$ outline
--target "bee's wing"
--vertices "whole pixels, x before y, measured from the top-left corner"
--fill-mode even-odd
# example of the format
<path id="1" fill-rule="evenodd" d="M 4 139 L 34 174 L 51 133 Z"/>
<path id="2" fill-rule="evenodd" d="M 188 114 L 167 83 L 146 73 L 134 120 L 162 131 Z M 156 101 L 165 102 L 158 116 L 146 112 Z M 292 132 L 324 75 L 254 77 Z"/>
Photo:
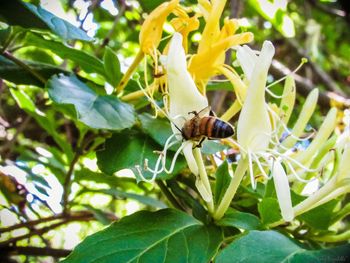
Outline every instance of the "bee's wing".
<path id="1" fill-rule="evenodd" d="M 209 116 L 208 115 L 212 116 L 212 113 L 211 108 L 212 107 L 208 106 L 204 108 L 197 113 L 197 117 L 201 118 L 205 116 Z"/>

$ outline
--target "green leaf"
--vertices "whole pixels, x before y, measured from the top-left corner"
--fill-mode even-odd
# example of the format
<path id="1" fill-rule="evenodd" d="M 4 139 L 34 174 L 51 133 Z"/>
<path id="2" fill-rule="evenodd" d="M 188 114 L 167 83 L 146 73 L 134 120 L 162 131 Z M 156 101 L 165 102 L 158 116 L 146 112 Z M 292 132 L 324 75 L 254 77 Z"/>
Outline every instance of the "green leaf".
<path id="1" fill-rule="evenodd" d="M 97 262 L 116 262 L 120 263 L 127 262 L 183 262 L 206 263 L 210 261 L 218 249 L 222 241 L 222 233 L 220 229 L 214 226 L 206 226 L 192 217 L 180 211 L 170 209 L 166 209 L 155 212 L 142 211 L 126 217 L 100 232 L 92 235 L 79 244 L 63 263 L 75 263 L 82 262 L 86 263 Z"/>
<path id="2" fill-rule="evenodd" d="M 259 231 L 253 230 L 246 235 L 236 240 L 220 252 L 216 259 L 215 263 L 231 263 L 233 258 L 235 262 L 253 263 L 257 262 L 262 263 L 273 263 L 288 262 L 292 263 L 307 262 L 330 262 L 337 259 L 347 257 L 350 246 L 349 244 L 339 247 L 320 250 L 307 250 L 297 244 L 287 237 L 275 231 Z"/>
<path id="3" fill-rule="evenodd" d="M 113 221 L 100 209 L 95 208 L 90 205 L 83 205 L 86 209 L 92 212 L 94 216 L 101 224 L 106 225 L 108 225 Z"/>
<path id="4" fill-rule="evenodd" d="M 278 202 L 277 199 L 269 197 L 268 198 L 264 198 L 258 205 L 258 210 L 262 221 L 265 225 L 271 223 L 275 222 L 281 219 L 281 215 Z"/>
<path id="5" fill-rule="evenodd" d="M 225 214 L 225 216 L 217 222 L 218 225 L 223 226 L 233 227 L 248 230 L 254 230 L 261 229 L 262 226 L 260 221 L 259 218 L 252 214 L 238 211 L 233 209 L 229 209 Z"/>
<path id="6" fill-rule="evenodd" d="M 115 176 L 111 176 L 103 173 L 97 172 L 92 171 L 86 168 L 82 168 L 81 170 L 77 171 L 75 171 L 74 181 L 79 183 L 81 181 L 89 181 L 97 183 L 104 183 L 110 186 L 116 187 L 120 185 L 120 178 L 119 178 Z"/>
<path id="7" fill-rule="evenodd" d="M 44 84 L 40 81 L 29 72 L 6 58 L 0 55 L 0 78 L 18 84 L 35 85 L 40 87 Z M 60 73 L 67 73 L 67 71 L 57 67 L 50 65 L 42 63 L 29 61 L 22 61 L 25 63 L 32 69 L 41 75 L 44 79 L 49 79 L 52 75 Z"/>
<path id="8" fill-rule="evenodd" d="M 328 230 L 329 226 L 332 224 L 332 220 L 334 215 L 334 212 L 333 212 L 335 208 L 339 202 L 339 200 L 332 200 L 328 202 L 309 211 L 299 216 L 298 218 L 304 221 L 309 225 L 314 228 L 321 230 Z"/>
<path id="9" fill-rule="evenodd" d="M 218 168 L 216 171 L 215 176 L 216 179 L 214 197 L 215 195 L 215 203 L 218 204 L 222 198 L 227 188 L 231 181 L 231 177 L 229 173 L 229 165 L 227 161 L 224 161 Z"/>
<path id="10" fill-rule="evenodd" d="M 112 49 L 107 46 L 105 50 L 104 57 L 103 56 L 105 75 L 106 77 L 108 82 L 113 86 L 117 86 L 117 85 L 121 79 L 122 75 L 120 69 L 120 64 L 119 60 L 117 56 L 113 51 Z"/>
<path id="11" fill-rule="evenodd" d="M 133 131 L 129 132 L 116 133 L 110 139 L 106 140 L 105 149 L 96 153 L 100 170 L 107 174 L 111 174 L 122 169 L 129 168 L 133 169 L 136 176 L 137 180 L 141 179 L 138 172 L 135 168 L 135 166 L 139 166 L 139 168 L 142 172 L 145 178 L 152 178 L 152 174 L 144 169 L 145 160 L 148 159 L 148 166 L 153 169 L 154 168 L 159 155 L 153 152 L 156 150 L 161 150 L 159 145 L 154 142 L 151 138 L 139 132 Z M 175 175 L 186 166 L 186 162 L 182 156 L 180 156 L 177 161 L 172 176 L 164 172 L 158 175 L 157 174 L 157 179 L 168 179 Z M 167 157 L 167 167 L 169 167 L 173 154 L 168 152 Z"/>
<path id="12" fill-rule="evenodd" d="M 201 152 L 204 154 L 214 154 L 220 151 L 222 151 L 228 148 L 228 147 L 223 145 L 217 141 L 213 140 L 205 140 L 202 145 Z"/>
<path id="13" fill-rule="evenodd" d="M 163 146 L 165 145 L 167 139 L 173 134 L 169 121 L 165 119 L 153 118 L 150 114 L 146 113 L 144 113 L 138 116 L 141 122 L 142 128 L 148 135 L 158 143 Z"/>
<path id="14" fill-rule="evenodd" d="M 113 96 L 107 95 L 102 96 L 97 94 L 84 83 L 79 80 L 73 75 L 68 76 L 62 75 L 52 77 L 48 82 L 47 86 L 50 98 L 55 102 L 59 104 L 72 104 L 75 108 L 80 121 L 92 128 L 101 129 L 121 130 L 126 128 L 130 128 L 135 122 L 134 110 L 132 106 L 126 103 L 121 102 L 120 100 Z"/>
<path id="15" fill-rule="evenodd" d="M 288 238 L 281 234 L 275 231 L 256 231 L 254 230 L 249 233 L 233 242 L 223 250 L 219 254 L 215 262 L 220 263 L 232 262 L 232 259 L 235 259 L 235 262 L 242 262 L 246 263 L 253 262 L 257 262 L 257 256 L 259 263 L 273 263 L 282 262 L 290 255 L 294 253 L 300 249 L 300 247 Z"/>
<path id="16" fill-rule="evenodd" d="M 133 199 L 140 202 L 141 203 L 152 207 L 159 208 L 166 208 L 167 206 L 161 201 L 157 200 L 157 199 L 146 196 L 133 193 L 130 193 L 118 190 L 119 189 L 99 189 L 101 190 L 97 190 L 97 192 L 106 193 L 104 194 L 112 195 L 117 198 L 126 198 Z"/>
<path id="17" fill-rule="evenodd" d="M 34 46 L 40 48 L 47 49 L 64 59 L 68 59 L 75 62 L 81 68 L 88 73 L 97 73 L 101 75 L 101 76 L 105 76 L 105 72 L 104 67 L 102 61 L 86 52 L 81 50 L 75 49 L 57 41 L 45 39 L 38 35 L 33 33 L 29 33 L 31 34 L 27 34 L 25 41 L 27 46 Z"/>
<path id="18" fill-rule="evenodd" d="M 16 101 L 19 107 L 27 112 L 31 112 L 31 113 L 35 112 L 36 108 L 35 104 L 34 103 L 28 95 L 24 92 L 22 90 L 10 88 L 10 92 Z"/>
<path id="19" fill-rule="evenodd" d="M 209 223 L 210 219 L 207 212 L 198 200 L 197 200 L 191 195 L 187 189 L 185 190 L 181 187 L 180 186 L 174 178 L 173 180 L 169 180 L 167 181 L 167 185 L 171 190 L 174 195 L 180 200 L 192 208 L 192 213 L 194 217 L 201 221 L 205 223 Z"/>
<path id="20" fill-rule="evenodd" d="M 4 29 L 0 23 L 0 46 L 3 46 L 7 41 L 11 33 L 11 28 L 12 27 L 8 26 L 5 28 Z"/>
<path id="21" fill-rule="evenodd" d="M 1 1 L 0 6 L 0 15 L 5 21 L 11 25 L 17 25 L 21 26 L 25 28 L 36 28 L 46 30 L 50 30 L 62 38 L 66 40 L 80 40 L 91 41 L 92 39 L 82 30 L 76 27 L 67 21 L 62 19 L 47 11 L 39 6 L 38 7 L 29 3 L 23 2 L 19 0 L 13 0 L 11 1 Z"/>
<path id="22" fill-rule="evenodd" d="M 302 250 L 297 253 L 293 255 L 289 262 L 293 263 L 306 262 L 347 262 L 349 259 L 350 244 L 346 244 L 344 245 L 330 248 L 318 250 Z"/>

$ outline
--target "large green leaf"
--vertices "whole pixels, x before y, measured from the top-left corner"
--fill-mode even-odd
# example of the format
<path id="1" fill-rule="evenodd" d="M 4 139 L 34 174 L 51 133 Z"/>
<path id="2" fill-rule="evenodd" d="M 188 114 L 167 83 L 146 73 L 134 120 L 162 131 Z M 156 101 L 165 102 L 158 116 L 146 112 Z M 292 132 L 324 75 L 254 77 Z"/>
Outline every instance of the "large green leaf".
<path id="1" fill-rule="evenodd" d="M 322 262 L 322 258 L 327 262 L 331 262 L 342 257 L 347 256 L 350 248 L 349 244 L 339 247 L 321 250 L 307 250 L 294 242 L 292 240 L 276 231 L 255 231 L 255 230 L 236 240 L 219 253 L 216 259 L 215 263 L 227 263 L 236 262 L 253 263 L 257 262 L 262 263 L 271 263 L 292 262 L 296 263 L 301 262 Z"/>
<path id="2" fill-rule="evenodd" d="M 134 110 L 132 106 L 126 103 L 122 102 L 114 96 L 104 95 L 105 96 L 99 95 L 91 89 L 84 83 L 77 79 L 74 75 L 66 76 L 62 74 L 51 78 L 48 82 L 47 85 L 49 92 L 50 98 L 58 104 L 70 104 L 74 105 L 78 115 L 79 120 L 90 127 L 98 129 L 103 129 L 120 130 L 131 127 L 135 122 Z"/>
<path id="3" fill-rule="evenodd" d="M 251 230 L 261 229 L 262 226 L 260 221 L 259 218 L 252 214 L 243 212 L 237 211 L 233 209 L 229 209 L 225 214 L 225 216 L 216 223 L 221 226 L 225 226 L 234 227 L 242 229 Z"/>
<path id="4" fill-rule="evenodd" d="M 155 212 L 142 211 L 124 218 L 119 222 L 114 223 L 110 227 L 87 238 L 80 244 L 79 244 L 63 263 L 69 263 L 116 262 L 120 263 L 127 262 L 170 262 L 168 263 L 181 262 L 206 263 L 210 261 L 218 249 L 222 241 L 222 233 L 220 229 L 214 226 L 206 226 L 192 217 L 180 211 L 169 209 L 166 209 Z"/>
<path id="5" fill-rule="evenodd" d="M 141 178 L 139 175 L 138 170 L 134 168 L 137 166 L 142 174 L 146 178 L 151 178 L 152 174 L 144 169 L 145 160 L 148 159 L 148 166 L 153 169 L 155 166 L 159 155 L 153 152 L 156 150 L 161 150 L 160 146 L 154 142 L 151 138 L 146 135 L 136 131 L 129 132 L 116 133 L 110 139 L 106 140 L 105 147 L 102 151 L 97 152 L 98 165 L 101 171 L 107 174 L 111 174 L 122 169 L 129 168 L 133 169 L 137 179 L 140 180 Z M 184 159 L 181 155 L 177 161 L 173 173 L 170 175 L 163 172 L 157 175 L 157 179 L 169 179 L 183 168 L 184 168 L 186 164 Z M 169 167 L 173 154 L 168 152 L 167 157 L 167 167 Z"/>
<path id="6" fill-rule="evenodd" d="M 16 84 L 26 84 L 30 85 L 43 86 L 43 83 L 40 81 L 29 72 L 6 58 L 0 55 L 0 78 L 7 80 Z M 34 70 L 38 73 L 45 79 L 49 79 L 52 75 L 60 73 L 67 73 L 66 71 L 60 68 L 50 65 L 38 62 L 24 61 L 30 68 Z"/>
<path id="7" fill-rule="evenodd" d="M 27 34 L 25 41 L 26 41 L 26 45 L 31 46 L 39 47 L 40 48 L 47 49 L 51 51 L 59 56 L 64 59 L 68 59 L 74 62 L 85 71 L 89 73 L 97 73 L 105 77 L 105 72 L 104 67 L 102 61 L 95 57 L 81 50 L 75 49 L 57 41 L 45 39 L 38 35 L 33 33 L 29 33 L 31 34 Z"/>
<path id="8" fill-rule="evenodd" d="M 88 41 L 92 40 L 84 31 L 76 27 L 67 21 L 60 18 L 40 7 L 18 0 L 13 0 L 9 1 L 0 1 L 0 18 L 11 25 L 17 25 L 21 26 L 25 28 L 35 28 L 47 30 L 50 30 L 62 38 L 66 40 L 72 40 L 76 39 Z"/>
<path id="9" fill-rule="evenodd" d="M 153 118 L 154 117 L 147 113 L 144 113 L 138 116 L 140 120 L 142 125 L 142 129 L 151 137 L 158 143 L 161 145 L 164 145 L 167 139 L 173 134 L 171 128 L 169 121 L 165 119 Z"/>

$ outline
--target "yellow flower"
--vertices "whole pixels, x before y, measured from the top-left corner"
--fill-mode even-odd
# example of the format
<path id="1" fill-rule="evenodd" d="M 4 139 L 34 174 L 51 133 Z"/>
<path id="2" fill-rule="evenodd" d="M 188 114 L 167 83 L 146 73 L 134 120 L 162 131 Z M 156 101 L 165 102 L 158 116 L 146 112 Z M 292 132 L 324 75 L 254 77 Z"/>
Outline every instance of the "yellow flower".
<path id="1" fill-rule="evenodd" d="M 171 0 L 173 1 L 163 3 L 153 10 L 148 16 L 145 20 L 141 28 L 139 39 L 141 49 L 140 50 L 132 63 L 116 88 L 117 93 L 122 92 L 138 65 L 140 64 L 145 55 L 151 55 L 155 62 L 157 59 L 157 48 L 161 40 L 163 28 L 163 26 L 169 14 L 173 12 L 177 7 L 181 10 L 179 6 L 179 0 Z M 155 66 L 158 67 L 157 62 Z M 131 98 L 134 98 L 133 94 Z"/>
<path id="2" fill-rule="evenodd" d="M 172 13 L 179 3 L 179 0 L 171 0 L 173 1 L 163 3 L 151 12 L 144 22 L 141 29 L 139 37 L 139 41 L 141 46 L 141 50 L 146 54 L 154 54 L 154 51 L 158 46 L 161 39 L 163 29 L 163 25 L 166 19 L 170 13 Z"/>
<path id="3" fill-rule="evenodd" d="M 183 37 L 183 43 L 182 43 L 185 51 L 187 54 L 188 48 L 188 34 L 193 31 L 198 29 L 199 25 L 199 21 L 197 16 L 194 16 L 190 17 L 185 13 L 181 14 L 180 13 L 179 16 L 171 20 L 170 23 L 173 27 L 175 31 L 181 33 Z"/>
<path id="4" fill-rule="evenodd" d="M 202 13 L 206 21 L 206 23 L 198 49 L 197 53 L 190 58 L 188 69 L 197 85 L 204 94 L 205 90 L 205 87 L 209 79 L 216 75 L 222 74 L 226 76 L 231 82 L 239 99 L 244 99 L 246 87 L 239 77 L 230 66 L 224 64 L 226 50 L 234 46 L 240 45 L 252 41 L 253 37 L 253 34 L 249 32 L 239 34 L 235 34 L 238 28 L 238 22 L 234 19 L 225 19 L 223 27 L 220 30 L 220 18 L 226 3 L 226 1 L 218 0 L 210 2 L 204 0 L 200 0 L 199 2 Z"/>

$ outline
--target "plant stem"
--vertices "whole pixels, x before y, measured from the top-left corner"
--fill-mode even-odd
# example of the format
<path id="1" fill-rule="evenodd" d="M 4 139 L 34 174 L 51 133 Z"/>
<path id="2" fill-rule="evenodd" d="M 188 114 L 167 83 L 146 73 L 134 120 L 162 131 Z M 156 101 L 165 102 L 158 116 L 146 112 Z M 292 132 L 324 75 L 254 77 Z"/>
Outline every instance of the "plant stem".
<path id="1" fill-rule="evenodd" d="M 128 102 L 129 101 L 137 99 L 141 97 L 144 97 L 145 96 L 145 92 L 146 92 L 150 91 L 153 87 L 151 86 L 149 86 L 143 90 L 141 90 L 135 91 L 121 97 L 121 100 Z"/>
<path id="2" fill-rule="evenodd" d="M 75 154 L 72 161 L 71 162 L 67 173 L 65 177 L 65 180 L 63 186 L 63 193 L 62 200 L 63 208 L 63 212 L 65 215 L 68 211 L 68 199 L 70 192 L 70 187 L 72 176 L 74 169 L 75 165 L 78 161 L 80 157 L 81 154 L 79 150 L 75 153 Z"/>
<path id="3" fill-rule="evenodd" d="M 208 206 L 208 211 L 211 213 L 215 212 L 214 211 L 214 206 L 213 197 L 210 184 L 204 163 L 202 157 L 200 150 L 200 148 L 195 148 L 193 151 L 194 157 L 198 166 L 199 175 L 199 179 L 203 182 L 204 186 L 208 193 L 210 197 L 210 200 L 206 201 Z"/>
<path id="4" fill-rule="evenodd" d="M 70 186 L 72 178 L 72 175 L 76 164 L 81 156 L 84 152 L 84 150 L 90 143 L 92 141 L 99 135 L 93 135 L 82 142 L 80 147 L 78 147 L 68 169 L 63 186 L 63 194 L 62 199 L 63 209 L 63 213 L 66 214 L 68 210 L 68 199 L 70 192 Z"/>
<path id="5" fill-rule="evenodd" d="M 247 169 L 248 165 L 248 161 L 247 157 L 243 157 L 238 161 L 238 165 L 235 172 L 233 177 L 218 207 L 215 212 L 213 217 L 217 220 L 221 219 L 227 210 L 236 192 Z"/>
<path id="6" fill-rule="evenodd" d="M 12 61 L 16 64 L 24 69 L 30 73 L 35 77 L 43 84 L 47 83 L 46 82 L 46 79 L 40 74 L 36 71 L 20 60 L 15 57 L 10 53 L 6 51 L 5 51 L 1 54 L 5 57 Z"/>
<path id="7" fill-rule="evenodd" d="M 321 205 L 331 200 L 333 200 L 339 196 L 344 194 L 350 191 L 350 185 L 344 185 L 337 182 L 337 177 L 333 177 L 331 180 L 326 183 L 323 187 L 293 208 L 295 217 L 315 208 L 316 207 Z M 272 228 L 284 223 L 285 221 L 281 220 L 268 225 L 271 229 Z"/>
<path id="8" fill-rule="evenodd" d="M 226 111 L 226 112 L 219 118 L 225 121 L 228 121 L 238 113 L 242 106 L 239 102 L 240 101 L 236 100 L 235 101 Z"/>
<path id="9" fill-rule="evenodd" d="M 116 88 L 116 90 L 117 94 L 118 94 L 123 91 L 123 90 L 127 84 L 130 78 L 136 69 L 139 64 L 142 60 L 144 56 L 144 54 L 141 49 L 137 54 L 133 62 L 124 75 L 121 80 L 119 84 Z"/>
<path id="10" fill-rule="evenodd" d="M 340 234 L 336 235 L 328 235 L 316 237 L 312 237 L 312 240 L 324 242 L 341 242 L 348 241 L 350 238 L 350 230 L 348 230 Z"/>
<path id="11" fill-rule="evenodd" d="M 23 246 L 9 246 L 5 247 L 1 247 L 3 253 L 8 256 L 18 255 L 39 256 L 48 256 L 56 258 L 64 257 L 68 256 L 71 252 L 71 250 L 62 249 L 58 249 L 47 247 L 43 247 Z"/>
<path id="12" fill-rule="evenodd" d="M 42 235 L 47 232 L 62 225 L 67 224 L 68 222 L 84 220 L 93 220 L 94 216 L 92 214 L 88 215 L 89 214 L 79 217 L 69 218 L 65 218 L 61 221 L 42 228 L 33 230 L 26 234 L 12 238 L 3 242 L 0 242 L 0 247 L 9 246 L 7 245 L 14 244 L 21 240 L 29 238 L 35 235 Z"/>
<path id="13" fill-rule="evenodd" d="M 329 181 L 321 188 L 312 195 L 294 207 L 294 212 L 296 217 L 297 216 L 313 208 L 315 204 L 322 200 L 324 198 L 335 189 L 336 185 L 336 181 L 337 179 L 338 178 L 334 177 Z"/>
<path id="14" fill-rule="evenodd" d="M 56 220 L 63 219 L 71 221 L 85 219 L 83 218 L 88 218 L 92 216 L 92 213 L 88 211 L 83 211 L 79 212 L 75 212 L 67 215 L 65 215 L 63 213 L 44 218 L 36 219 L 38 220 L 33 220 L 16 224 L 8 227 L 2 228 L 0 228 L 0 233 L 4 233 L 7 232 L 26 227 L 27 228 L 44 223 Z"/>

